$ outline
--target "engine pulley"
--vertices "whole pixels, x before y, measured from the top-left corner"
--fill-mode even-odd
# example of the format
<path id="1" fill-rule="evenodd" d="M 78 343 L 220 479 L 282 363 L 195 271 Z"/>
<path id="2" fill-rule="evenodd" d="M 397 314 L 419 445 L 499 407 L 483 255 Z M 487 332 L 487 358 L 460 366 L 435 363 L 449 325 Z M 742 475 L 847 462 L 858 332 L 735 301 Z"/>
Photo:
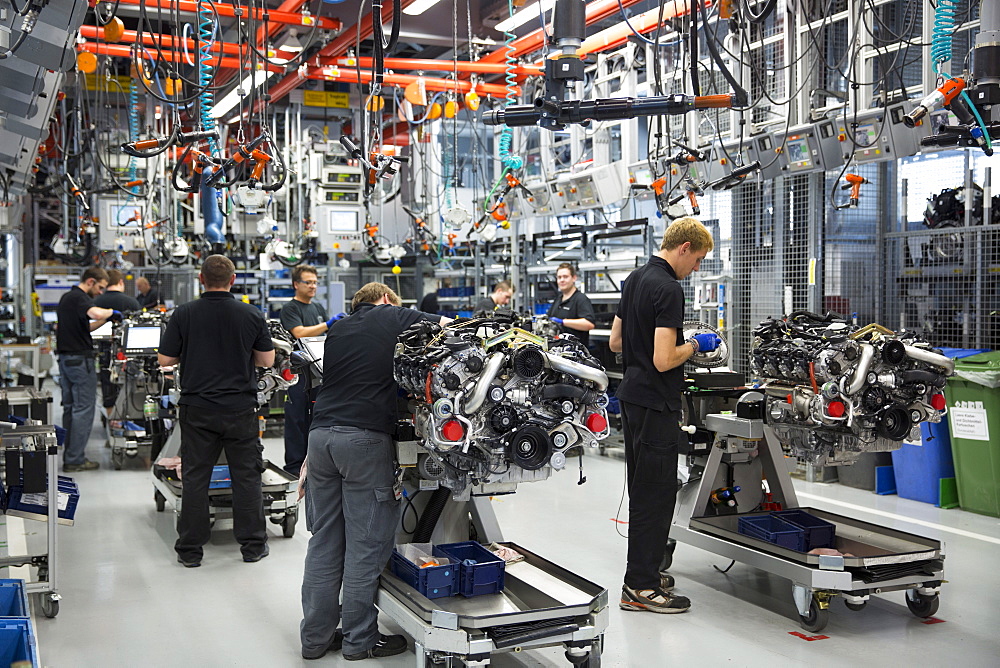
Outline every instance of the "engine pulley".
<path id="1" fill-rule="evenodd" d="M 516 427 L 518 422 L 518 416 L 516 411 L 513 407 L 506 405 L 497 405 L 491 409 L 489 416 L 489 423 L 494 432 L 501 434 L 507 433 Z"/>
<path id="2" fill-rule="evenodd" d="M 509 441 L 509 457 L 517 465 L 526 470 L 537 470 L 543 467 L 549 461 L 552 451 L 552 443 L 547 433 L 541 428 L 535 425 L 526 425 L 517 430 Z"/>

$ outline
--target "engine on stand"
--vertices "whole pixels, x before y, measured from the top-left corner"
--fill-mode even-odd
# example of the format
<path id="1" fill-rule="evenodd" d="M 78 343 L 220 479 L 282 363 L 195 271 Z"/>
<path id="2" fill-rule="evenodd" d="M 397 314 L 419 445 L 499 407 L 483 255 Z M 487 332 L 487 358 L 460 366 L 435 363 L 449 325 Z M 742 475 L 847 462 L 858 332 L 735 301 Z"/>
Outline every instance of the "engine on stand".
<path id="1" fill-rule="evenodd" d="M 402 334 L 395 350 L 395 377 L 401 388 L 413 395 L 412 408 L 417 443 L 425 450 L 417 461 L 421 478 L 435 480 L 452 491 L 455 498 L 513 491 L 518 482 L 543 480 L 567 465 L 566 451 L 575 446 L 594 447 L 609 434 L 606 408 L 608 379 L 601 364 L 571 335 L 545 336 L 532 333 L 530 321 L 506 310 L 483 317 L 458 320 L 443 327 L 431 322 L 419 322 Z"/>
<path id="2" fill-rule="evenodd" d="M 853 464 L 862 453 L 897 450 L 907 438 L 919 439 L 919 423 L 941 421 L 946 406 L 942 390 L 948 377 L 954 373 L 954 362 L 910 331 L 896 333 L 874 323 L 861 328 L 834 314 L 821 315 L 800 311 L 779 320 L 765 319 L 754 332 L 750 361 L 759 388 L 766 393 L 766 419 L 784 448 L 817 466 Z"/>
<path id="3" fill-rule="evenodd" d="M 274 364 L 270 367 L 257 367 L 257 402 L 259 406 L 265 406 L 276 391 L 284 390 L 297 382 L 298 377 L 293 369 L 292 353 L 296 348 L 296 342 L 294 338 L 281 324 L 278 319 L 269 319 L 267 323 L 275 354 Z"/>

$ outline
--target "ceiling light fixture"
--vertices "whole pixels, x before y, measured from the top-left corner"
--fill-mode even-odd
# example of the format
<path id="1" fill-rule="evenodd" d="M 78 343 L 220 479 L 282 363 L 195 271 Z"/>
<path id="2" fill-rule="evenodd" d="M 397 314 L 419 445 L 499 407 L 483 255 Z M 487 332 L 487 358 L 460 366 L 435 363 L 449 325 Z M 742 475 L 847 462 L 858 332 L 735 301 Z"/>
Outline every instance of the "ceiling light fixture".
<path id="1" fill-rule="evenodd" d="M 240 82 L 238 86 L 233 89 L 218 102 L 213 107 L 210 111 L 211 118 L 219 119 L 239 104 L 241 98 L 248 95 L 256 88 L 260 86 L 277 72 L 266 70 L 256 70 Z M 239 91 L 243 91 L 242 96 Z"/>
<path id="2" fill-rule="evenodd" d="M 539 9 L 539 2 L 533 2 L 525 6 L 508 18 L 500 22 L 495 26 L 495 30 L 502 32 L 507 32 L 512 31 L 530 21 L 537 18 L 542 14 L 551 10 L 555 3 L 555 0 L 541 0 L 541 9 Z"/>
<path id="3" fill-rule="evenodd" d="M 404 14 L 412 16 L 417 16 L 422 14 L 440 2 L 440 0 L 417 0 L 402 10 Z"/>

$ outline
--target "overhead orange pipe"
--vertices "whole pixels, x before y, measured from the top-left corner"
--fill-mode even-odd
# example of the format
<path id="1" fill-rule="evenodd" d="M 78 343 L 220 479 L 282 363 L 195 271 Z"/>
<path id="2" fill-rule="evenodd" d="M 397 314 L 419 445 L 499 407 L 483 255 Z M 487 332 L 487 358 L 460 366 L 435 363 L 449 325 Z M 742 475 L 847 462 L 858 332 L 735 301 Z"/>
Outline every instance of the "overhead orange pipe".
<path id="1" fill-rule="evenodd" d="M 618 47 L 626 42 L 633 33 L 631 28 L 623 20 L 621 23 L 601 31 L 585 39 L 577 52 L 581 57 L 594 53 Z M 656 7 L 630 19 L 630 22 L 637 32 L 646 33 L 656 29 L 659 21 L 661 8 Z M 688 14 L 690 10 L 688 0 L 675 0 L 662 6 L 662 16 L 664 21 Z M 703 0 L 707 8 L 711 6 L 711 0 Z"/>
<path id="2" fill-rule="evenodd" d="M 258 20 L 262 20 L 265 12 L 270 23 L 311 27 L 316 22 L 319 28 L 337 31 L 341 30 L 343 26 L 342 22 L 335 18 L 322 17 L 313 15 L 307 16 L 299 12 L 285 11 L 280 9 L 263 11 L 256 7 L 252 8 L 244 6 L 240 8 L 240 19 L 249 15 Z M 175 10 L 180 11 L 194 13 L 198 12 L 198 3 L 190 0 L 120 0 L 121 4 L 138 6 L 142 5 L 171 12 Z M 210 5 L 221 17 L 237 17 L 235 5 L 223 2 L 216 2 Z"/>
<path id="3" fill-rule="evenodd" d="M 478 61 L 456 61 L 408 58 L 384 58 L 384 68 L 395 70 L 416 71 L 420 70 L 454 72 L 452 71 L 496 74 L 503 74 L 506 70 L 506 65 L 485 63 Z M 322 64 L 336 65 L 340 67 L 354 67 L 359 60 L 362 67 L 371 68 L 373 64 L 373 59 L 368 57 L 357 58 L 341 57 L 339 58 L 321 60 Z M 537 76 L 543 74 L 543 68 L 536 66 L 528 65 L 514 67 L 514 73 L 520 76 Z"/>
<path id="4" fill-rule="evenodd" d="M 142 43 L 147 46 L 157 46 L 171 48 L 177 48 L 185 43 L 192 60 L 197 61 L 197 52 L 198 46 L 195 40 L 178 38 L 168 35 L 161 35 L 153 33 L 143 32 L 142 37 Z M 216 53 L 220 51 L 225 54 L 239 56 L 246 53 L 246 48 L 241 52 L 240 46 L 234 43 L 215 41 L 210 48 L 211 52 Z M 82 37 L 95 39 L 103 39 L 103 33 L 101 28 L 84 25 L 79 29 Z M 138 34 L 135 30 L 124 30 L 120 42 L 124 44 L 135 43 Z M 275 52 L 272 58 L 281 58 L 291 60 L 295 58 L 297 53 L 279 50 Z"/>
<path id="5" fill-rule="evenodd" d="M 506 86 L 501 84 L 491 84 L 479 83 L 474 85 L 469 81 L 434 78 L 430 78 L 413 75 L 386 73 L 383 78 L 383 85 L 404 87 L 419 80 L 423 81 L 426 89 L 436 91 L 445 91 L 468 92 L 474 89 L 477 93 L 497 97 L 503 97 L 507 91 Z M 354 83 L 358 82 L 358 72 L 352 69 L 322 68 L 308 73 L 308 78 L 331 81 Z M 362 83 L 370 83 L 374 76 L 371 70 L 360 70 L 360 78 Z"/>
<path id="6" fill-rule="evenodd" d="M 104 55 L 127 58 L 131 57 L 131 47 L 126 45 L 97 43 L 93 42 L 85 42 L 77 45 L 78 50 L 88 51 L 97 55 Z M 185 62 L 185 55 L 179 52 L 169 51 L 159 52 L 152 50 L 145 53 L 153 59 L 159 59 L 162 52 L 162 59 L 171 62 Z M 222 56 L 218 61 L 221 67 L 229 67 L 235 69 L 240 68 L 240 59 Z M 267 65 L 264 69 L 276 72 L 284 72 L 284 67 L 273 65 Z"/>

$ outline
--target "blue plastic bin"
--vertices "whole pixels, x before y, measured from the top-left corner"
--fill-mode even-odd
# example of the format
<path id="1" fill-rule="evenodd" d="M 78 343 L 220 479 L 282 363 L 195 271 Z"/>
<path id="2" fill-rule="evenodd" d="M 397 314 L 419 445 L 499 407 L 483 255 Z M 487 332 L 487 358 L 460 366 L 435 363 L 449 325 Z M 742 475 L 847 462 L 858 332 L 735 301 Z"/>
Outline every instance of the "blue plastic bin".
<path id="1" fill-rule="evenodd" d="M 805 542 L 803 552 L 818 548 L 834 548 L 836 526 L 832 523 L 817 517 L 800 509 L 792 509 L 781 511 L 773 511 L 771 515 L 787 522 L 805 531 Z"/>
<path id="2" fill-rule="evenodd" d="M 547 315 L 551 306 L 551 302 L 546 302 L 544 303 L 536 303 L 534 307 L 534 315 Z"/>
<path id="3" fill-rule="evenodd" d="M 12 485 L 9 490 L 9 495 L 6 505 L 7 514 L 24 518 L 45 521 L 48 515 L 47 493 L 24 495 L 21 485 Z M 78 486 L 72 478 L 59 476 L 58 481 L 58 523 L 71 526 L 74 522 L 80 495 Z"/>
<path id="4" fill-rule="evenodd" d="M 900 497 L 932 504 L 941 507 L 950 508 L 958 506 L 957 489 L 947 416 L 938 423 L 921 423 L 921 444 L 904 443 L 901 448 L 891 452 L 897 493 Z M 952 359 L 959 359 L 990 351 L 981 349 L 941 348 L 942 353 Z"/>
<path id="5" fill-rule="evenodd" d="M 34 668 L 39 666 L 35 637 L 31 625 L 30 619 L 5 619 L 0 621 L 0 666 L 10 666 L 13 662 L 24 661 L 29 661 Z"/>
<path id="6" fill-rule="evenodd" d="M 390 568 L 394 575 L 408 584 L 428 599 L 432 599 L 453 596 L 458 594 L 458 581 L 459 565 L 454 563 L 438 566 L 430 566 L 421 568 L 404 557 L 398 550 L 394 549 L 390 561 Z"/>
<path id="7" fill-rule="evenodd" d="M 28 602 L 23 580 L 17 579 L 0 579 L 0 617 L 5 617 L 25 618 L 29 617 L 29 611 Z"/>
<path id="8" fill-rule="evenodd" d="M 745 535 L 774 544 L 780 547 L 797 551 L 804 551 L 805 541 L 805 532 L 794 525 L 779 518 L 769 514 L 765 515 L 740 517 L 738 521 L 738 532 Z"/>
<path id="9" fill-rule="evenodd" d="M 459 565 L 459 593 L 466 597 L 470 597 L 498 593 L 504 589 L 505 562 L 475 541 L 462 542 L 435 546 L 434 555 L 447 557 Z"/>
<path id="10" fill-rule="evenodd" d="M 213 469 L 209 487 L 211 489 L 230 489 L 232 485 L 229 468 L 228 465 L 216 465 Z"/>

